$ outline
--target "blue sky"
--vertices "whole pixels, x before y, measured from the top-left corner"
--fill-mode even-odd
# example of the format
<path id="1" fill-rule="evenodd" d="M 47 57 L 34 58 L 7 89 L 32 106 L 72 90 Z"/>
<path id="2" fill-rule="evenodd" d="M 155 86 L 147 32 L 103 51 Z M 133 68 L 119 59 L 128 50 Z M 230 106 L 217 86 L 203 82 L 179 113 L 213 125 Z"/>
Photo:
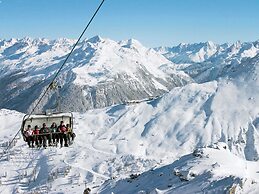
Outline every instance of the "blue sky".
<path id="1" fill-rule="evenodd" d="M 259 39 L 259 0 L 107 0 L 94 21 L 86 33 L 85 37 L 91 37 L 98 34 L 103 37 L 118 40 L 133 38 L 138 40 L 147 46 L 153 47 L 162 45 L 166 46 L 175 45 L 181 42 L 190 43 L 210 40 L 218 43 L 240 41 L 250 41 Z M 27 36 L 32 37 L 43 37 L 53 39 L 61 37 L 72 38 L 77 38 L 100 2 L 100 0 L 0 0 L 0 38 L 19 38 Z"/>

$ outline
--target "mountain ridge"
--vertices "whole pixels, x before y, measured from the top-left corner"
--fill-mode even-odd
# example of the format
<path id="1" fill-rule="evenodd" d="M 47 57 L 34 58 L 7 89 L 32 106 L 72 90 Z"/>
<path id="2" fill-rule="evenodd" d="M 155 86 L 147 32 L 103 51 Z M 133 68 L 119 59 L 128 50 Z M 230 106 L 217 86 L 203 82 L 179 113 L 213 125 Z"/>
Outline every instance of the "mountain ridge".
<path id="1" fill-rule="evenodd" d="M 144 47 L 136 40 L 131 39 L 117 42 L 109 39 L 105 39 L 98 36 L 86 39 L 79 43 L 59 76 L 58 81 L 62 88 L 60 92 L 63 98 L 61 99 L 63 106 L 61 110 L 84 111 L 90 108 L 98 108 L 131 100 L 139 100 L 153 96 L 160 95 L 176 86 L 181 86 L 193 81 L 190 77 L 182 71 L 178 71 L 174 69 L 173 64 L 164 57 L 152 49 Z M 66 39 L 51 40 L 45 39 L 38 39 L 24 38 L 22 39 L 13 39 L 1 42 L 0 53 L 1 74 L 0 78 L 4 85 L 0 86 L 0 91 L 6 94 L 1 100 L 0 107 L 19 110 L 25 112 L 31 109 L 32 105 L 36 103 L 40 93 L 46 88 L 54 74 L 60 66 L 73 45 L 74 40 Z M 39 106 L 39 111 L 54 107 L 55 94 L 50 92 L 50 96 Z M 27 98 L 29 102 L 26 102 L 19 107 L 18 105 L 20 98 Z M 161 66 L 166 66 L 166 70 L 170 70 L 170 72 L 165 71 Z M 70 102 L 74 100 L 76 101 L 74 107 Z"/>
<path id="2" fill-rule="evenodd" d="M 244 42 L 238 41 L 232 44 L 225 43 L 223 44 L 215 44 L 211 42 L 188 44 L 179 44 L 178 46 L 165 48 L 155 48 L 155 50 L 163 55 L 174 63 L 176 68 L 183 71 L 193 78 L 196 82 L 201 83 L 219 79 L 228 75 L 235 67 L 240 65 L 242 62 L 244 60 L 255 57 L 259 52 L 259 40 L 252 42 Z"/>

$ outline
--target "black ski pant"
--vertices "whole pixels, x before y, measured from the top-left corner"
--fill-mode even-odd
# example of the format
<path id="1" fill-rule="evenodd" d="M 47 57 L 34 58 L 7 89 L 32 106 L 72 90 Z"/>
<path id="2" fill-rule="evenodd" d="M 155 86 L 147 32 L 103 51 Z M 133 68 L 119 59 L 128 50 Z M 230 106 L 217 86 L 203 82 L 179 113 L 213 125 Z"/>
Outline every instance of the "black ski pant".
<path id="1" fill-rule="evenodd" d="M 67 134 L 61 133 L 59 134 L 60 140 L 60 146 L 63 147 L 63 140 L 64 142 L 64 146 L 67 147 L 68 147 L 67 140 Z"/>
<path id="2" fill-rule="evenodd" d="M 60 139 L 60 133 L 55 133 L 51 134 L 53 135 L 53 142 L 57 143 L 55 144 L 59 143 Z"/>
<path id="3" fill-rule="evenodd" d="M 27 138 L 27 142 L 29 147 L 33 147 L 34 145 L 34 141 L 33 136 L 28 136 Z"/>

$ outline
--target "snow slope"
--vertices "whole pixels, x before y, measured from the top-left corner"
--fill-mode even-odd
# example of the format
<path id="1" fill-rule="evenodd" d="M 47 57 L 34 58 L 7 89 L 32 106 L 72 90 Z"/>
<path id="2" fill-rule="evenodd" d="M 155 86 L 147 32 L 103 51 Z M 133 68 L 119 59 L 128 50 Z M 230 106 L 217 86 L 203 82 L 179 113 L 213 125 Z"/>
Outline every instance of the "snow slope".
<path id="1" fill-rule="evenodd" d="M 2 176 L 1 181 L 0 192 L 5 193 L 16 191 L 25 192 L 39 191 L 53 193 L 82 193 L 85 186 L 91 188 L 93 193 L 144 193 L 177 193 L 181 192 L 192 193 L 220 193 L 224 192 L 241 193 L 258 193 L 258 161 L 259 99 L 259 54 L 255 58 L 245 60 L 223 79 L 201 84 L 194 83 L 172 89 L 170 92 L 157 99 L 142 103 L 129 105 L 123 104 L 102 109 L 90 110 L 85 113 L 75 113 L 76 132 L 77 136 L 74 144 L 68 148 L 49 148 L 45 150 L 29 150 L 23 141 L 18 140 L 16 146 L 12 148 L 8 161 L 0 161 L 3 173 L 7 172 L 7 176 Z M 1 109 L 0 116 L 1 120 L 9 128 L 1 128 L 0 142 L 4 143 L 19 126 L 22 115 L 16 112 Z"/>
<path id="2" fill-rule="evenodd" d="M 259 178 L 259 174 L 257 170 L 259 166 L 259 162 L 252 162 L 243 160 L 232 154 L 228 149 L 227 145 L 223 143 L 212 145 L 214 146 L 195 150 L 192 154 L 185 155 L 171 164 L 157 168 L 153 168 L 150 170 L 141 174 L 133 174 L 133 175 L 115 182 L 112 180 L 106 181 L 100 189 L 101 193 L 123 193 L 127 194 L 138 193 L 183 193 L 187 194 L 196 193 L 257 193 L 259 188 L 257 182 Z"/>
<path id="3" fill-rule="evenodd" d="M 139 100 L 150 97 L 160 95 L 176 86 L 181 86 L 193 81 L 188 75 L 181 71 L 176 71 L 173 67 L 172 63 L 160 54 L 151 49 L 145 47 L 137 41 L 132 39 L 118 42 L 97 36 L 82 41 L 76 48 L 71 57 L 58 78 L 58 84 L 62 86 L 60 90 L 62 107 L 63 110 L 84 111 L 90 108 L 94 108 L 103 107 L 131 100 Z M 13 109 L 23 112 L 30 110 L 37 100 L 42 92 L 48 85 L 74 44 L 75 40 L 65 39 L 60 39 L 54 40 L 25 38 L 19 39 L 4 40 L 0 41 L 0 92 L 4 94 L 0 96 L 0 107 L 4 108 Z M 48 97 L 39 105 L 39 110 L 55 107 L 55 100 L 56 96 L 55 91 L 51 91 Z"/>

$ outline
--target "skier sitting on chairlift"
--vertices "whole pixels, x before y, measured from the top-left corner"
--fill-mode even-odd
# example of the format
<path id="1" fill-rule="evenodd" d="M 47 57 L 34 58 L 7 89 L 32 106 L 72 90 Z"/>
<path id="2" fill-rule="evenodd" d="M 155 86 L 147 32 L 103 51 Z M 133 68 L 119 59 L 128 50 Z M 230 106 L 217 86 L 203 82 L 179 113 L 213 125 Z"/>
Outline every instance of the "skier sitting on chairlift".
<path id="1" fill-rule="evenodd" d="M 34 133 L 34 140 L 37 147 L 40 147 L 42 143 L 42 138 L 38 135 L 40 134 L 40 130 L 38 126 L 36 125 L 34 128 L 33 135 Z"/>
<path id="2" fill-rule="evenodd" d="M 67 129 L 64 123 L 64 121 L 61 121 L 59 126 L 58 129 L 60 133 L 61 131 L 59 138 L 60 136 L 60 147 L 64 147 L 63 146 L 63 139 L 65 144 L 64 145 L 66 147 L 68 147 L 67 140 Z"/>
<path id="3" fill-rule="evenodd" d="M 33 129 L 31 127 L 31 125 L 28 125 L 26 131 L 25 129 L 25 134 L 26 140 L 28 144 L 29 147 L 34 147 L 33 131 Z"/>
<path id="4" fill-rule="evenodd" d="M 51 143 L 50 140 L 51 140 L 50 137 L 50 132 L 48 128 L 47 128 L 45 123 L 43 123 L 43 126 L 40 130 L 40 134 L 42 134 L 43 146 L 45 149 L 47 146 L 47 139 L 48 141 L 48 142 L 49 147 Z"/>
<path id="5" fill-rule="evenodd" d="M 70 126 L 70 124 L 68 124 L 66 125 L 67 131 L 67 137 L 69 146 L 71 143 L 72 145 L 72 143 L 74 139 L 74 135 L 72 130 Z"/>
<path id="6" fill-rule="evenodd" d="M 59 142 L 59 134 L 57 134 L 58 130 L 57 124 L 54 122 L 53 122 L 50 128 L 52 142 L 54 146 L 55 144 L 57 147 L 57 143 Z"/>

